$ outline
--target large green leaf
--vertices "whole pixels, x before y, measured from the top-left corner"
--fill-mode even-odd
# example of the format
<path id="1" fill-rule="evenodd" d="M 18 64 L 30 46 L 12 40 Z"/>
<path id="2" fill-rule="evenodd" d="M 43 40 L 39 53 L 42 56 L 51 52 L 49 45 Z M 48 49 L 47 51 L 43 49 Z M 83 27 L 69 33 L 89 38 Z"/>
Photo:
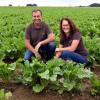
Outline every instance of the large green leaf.
<path id="1" fill-rule="evenodd" d="M 46 72 L 38 73 L 38 74 L 41 78 L 46 79 L 48 80 L 50 76 L 49 75 L 49 70 L 44 71 Z"/>
<path id="2" fill-rule="evenodd" d="M 36 86 L 33 86 L 33 91 L 37 93 L 40 92 L 44 89 L 44 86 L 39 84 L 36 84 Z"/>

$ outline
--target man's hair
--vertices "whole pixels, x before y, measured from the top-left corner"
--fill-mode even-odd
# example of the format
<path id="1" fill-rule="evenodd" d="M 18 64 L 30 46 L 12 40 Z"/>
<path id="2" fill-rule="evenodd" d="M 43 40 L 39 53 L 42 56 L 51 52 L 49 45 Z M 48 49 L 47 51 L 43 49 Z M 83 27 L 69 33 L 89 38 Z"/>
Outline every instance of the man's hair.
<path id="1" fill-rule="evenodd" d="M 32 13 L 35 12 L 39 11 L 41 14 L 42 17 L 42 11 L 40 9 L 36 9 L 32 11 Z"/>

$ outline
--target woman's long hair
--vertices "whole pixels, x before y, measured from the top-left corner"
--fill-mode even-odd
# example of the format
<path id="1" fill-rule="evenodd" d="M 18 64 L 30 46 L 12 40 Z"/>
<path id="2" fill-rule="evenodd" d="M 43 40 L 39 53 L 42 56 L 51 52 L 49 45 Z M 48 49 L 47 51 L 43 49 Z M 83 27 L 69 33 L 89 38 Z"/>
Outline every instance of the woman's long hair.
<path id="1" fill-rule="evenodd" d="M 62 29 L 62 24 L 63 20 L 69 21 L 68 22 L 70 26 L 70 34 L 73 34 L 77 32 L 80 33 L 79 29 L 78 29 L 72 20 L 66 17 L 65 17 L 61 19 L 60 24 L 60 38 L 61 40 L 66 38 L 66 34 L 65 33 Z"/>

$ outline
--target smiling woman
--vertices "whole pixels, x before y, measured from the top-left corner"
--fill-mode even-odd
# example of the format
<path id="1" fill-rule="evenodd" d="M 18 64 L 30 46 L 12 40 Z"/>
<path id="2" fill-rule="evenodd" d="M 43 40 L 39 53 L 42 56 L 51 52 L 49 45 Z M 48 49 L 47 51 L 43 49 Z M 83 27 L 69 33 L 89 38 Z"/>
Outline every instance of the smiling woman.
<path id="1" fill-rule="evenodd" d="M 70 60 L 80 63 L 87 63 L 87 59 L 88 53 L 84 46 L 80 31 L 79 30 L 73 22 L 73 21 L 66 17 L 64 18 L 62 18 L 60 22 L 60 43 L 59 48 L 56 48 L 56 57 L 59 58 L 59 57 L 65 60 Z"/>

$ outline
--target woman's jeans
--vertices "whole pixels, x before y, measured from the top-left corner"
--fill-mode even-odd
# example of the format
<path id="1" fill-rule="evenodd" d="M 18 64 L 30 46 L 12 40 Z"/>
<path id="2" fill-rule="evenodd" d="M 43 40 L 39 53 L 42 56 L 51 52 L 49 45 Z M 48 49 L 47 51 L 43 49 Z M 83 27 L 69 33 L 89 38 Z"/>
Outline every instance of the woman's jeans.
<path id="1" fill-rule="evenodd" d="M 39 48 L 39 52 L 42 58 L 42 59 L 47 60 L 49 60 L 53 58 L 55 51 L 56 46 L 54 42 L 51 42 L 45 45 L 43 45 Z M 32 56 L 35 56 L 32 52 L 27 49 L 25 53 L 24 58 L 26 60 L 30 60 Z"/>
<path id="2" fill-rule="evenodd" d="M 86 63 L 87 63 L 87 59 L 85 58 L 88 58 L 77 53 L 70 51 L 63 51 L 60 57 L 61 58 L 65 60 L 71 60 L 78 63 L 83 63 L 81 64 Z"/>

